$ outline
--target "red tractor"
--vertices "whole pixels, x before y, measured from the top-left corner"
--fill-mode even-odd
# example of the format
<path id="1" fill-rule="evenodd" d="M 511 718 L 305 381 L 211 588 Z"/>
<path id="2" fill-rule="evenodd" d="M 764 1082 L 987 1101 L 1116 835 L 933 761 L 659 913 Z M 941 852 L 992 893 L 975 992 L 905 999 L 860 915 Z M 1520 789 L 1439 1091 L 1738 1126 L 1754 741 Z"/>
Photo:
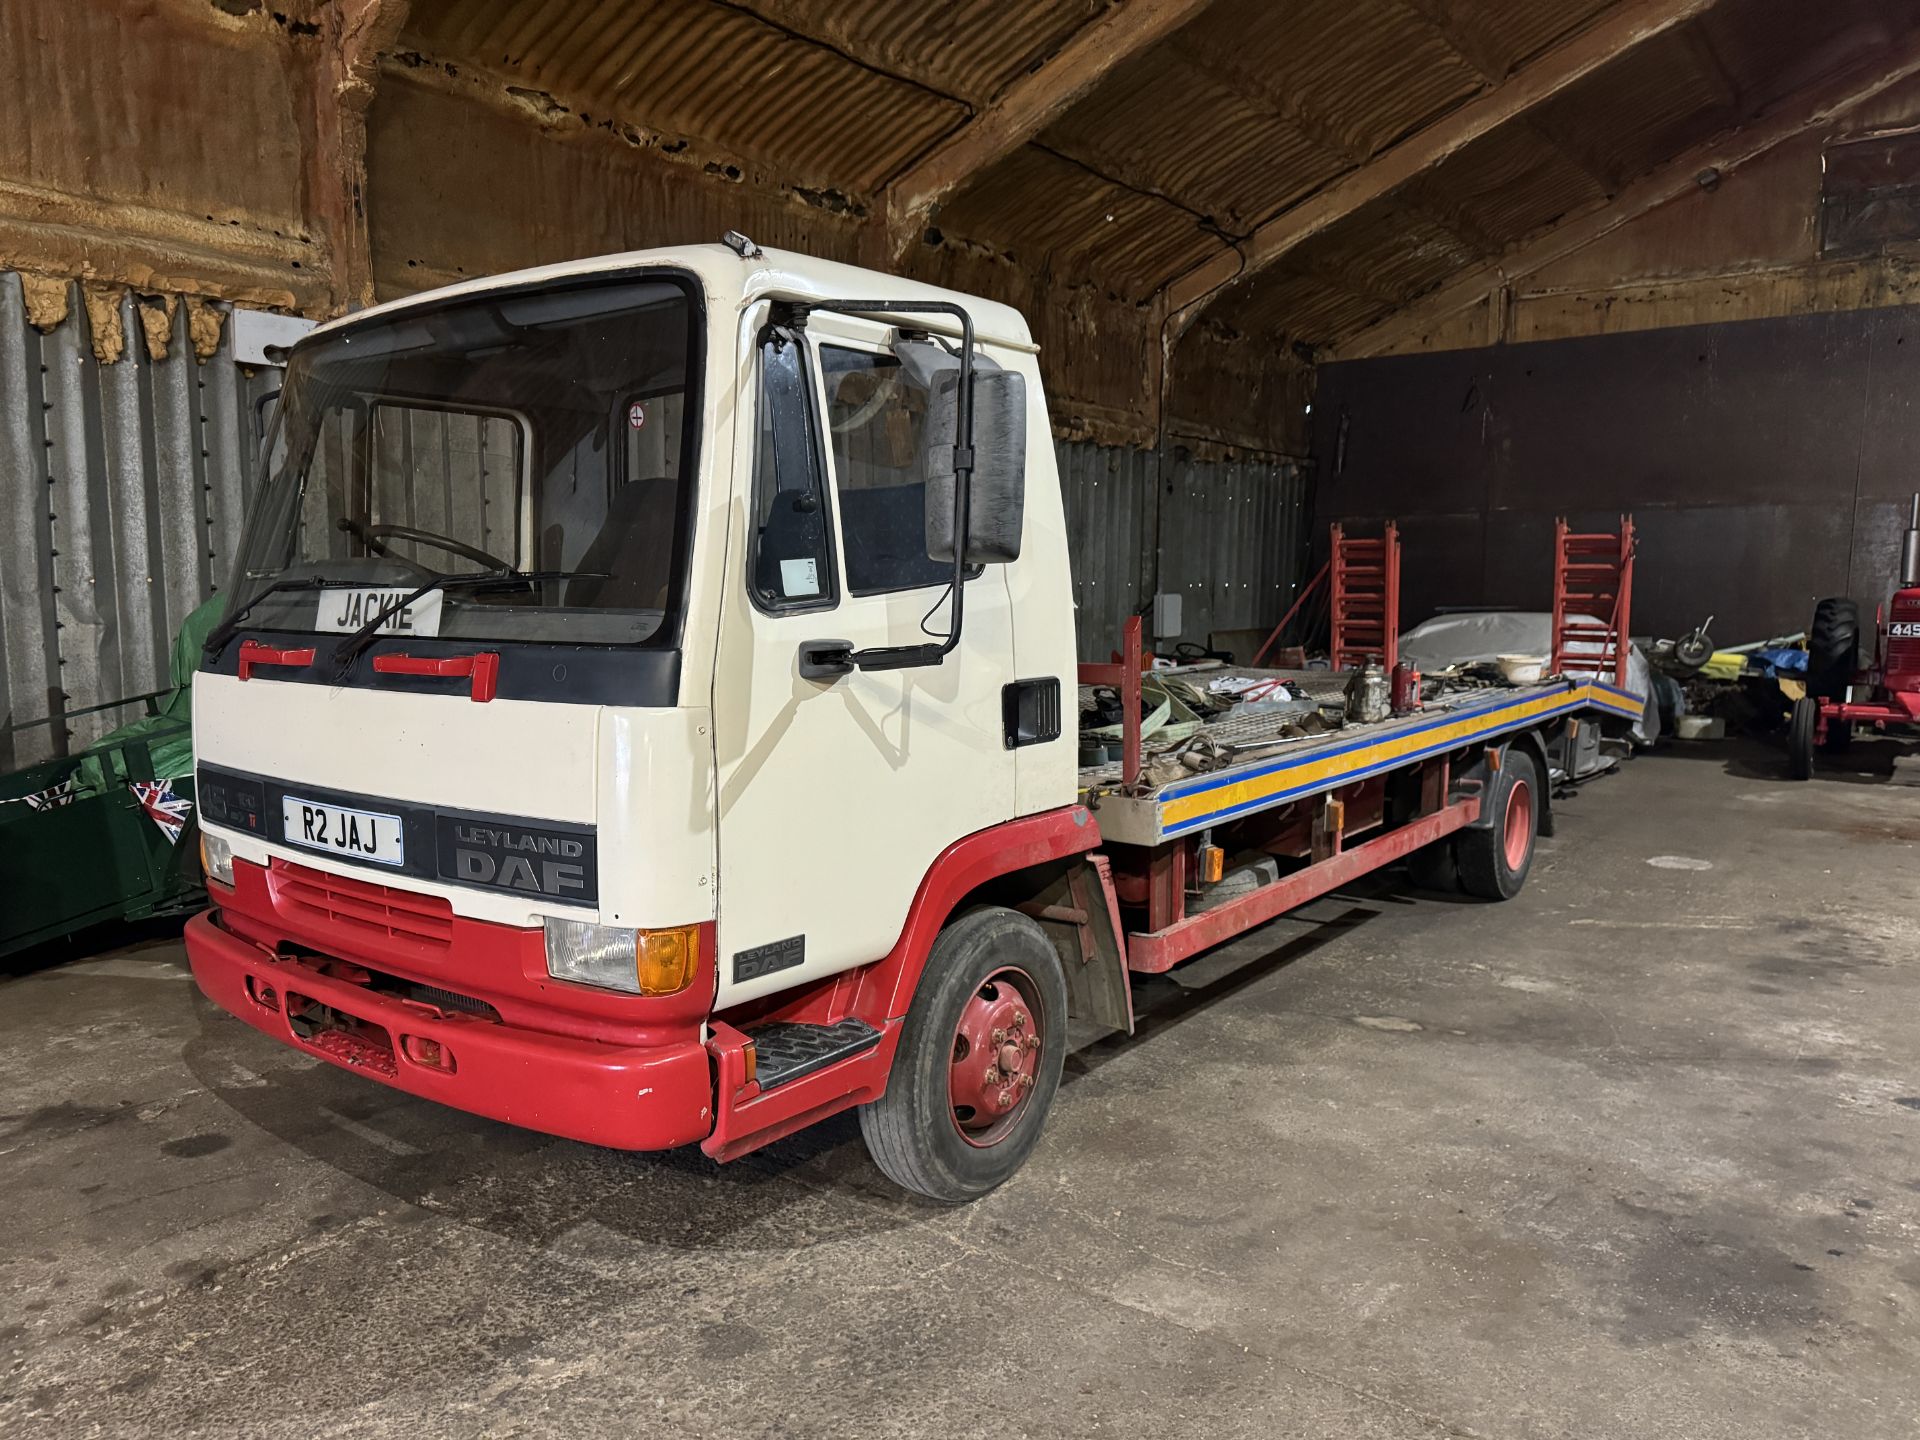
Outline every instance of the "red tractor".
<path id="1" fill-rule="evenodd" d="M 1859 607 L 1849 598 L 1819 600 L 1808 636 L 1807 694 L 1793 705 L 1788 737 L 1791 774 L 1798 780 L 1812 777 L 1816 751 L 1845 749 L 1856 726 L 1920 726 L 1920 495 L 1915 495 L 1911 521 L 1902 546 L 1901 585 L 1877 628 L 1876 650 L 1871 665 L 1859 668 Z"/>

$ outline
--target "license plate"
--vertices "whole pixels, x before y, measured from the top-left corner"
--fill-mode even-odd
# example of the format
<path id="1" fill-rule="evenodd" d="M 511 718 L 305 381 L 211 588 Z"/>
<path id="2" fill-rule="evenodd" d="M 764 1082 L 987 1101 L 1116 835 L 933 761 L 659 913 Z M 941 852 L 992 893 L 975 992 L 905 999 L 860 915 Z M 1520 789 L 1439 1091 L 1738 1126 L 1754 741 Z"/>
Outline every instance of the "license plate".
<path id="1" fill-rule="evenodd" d="M 394 587 L 334 588 L 322 590 L 318 601 L 314 628 L 320 632 L 339 633 L 356 631 L 378 615 L 410 594 L 414 586 Z M 416 598 L 381 621 L 376 634 L 433 637 L 438 635 L 441 613 L 442 591 L 434 590 Z"/>
<path id="2" fill-rule="evenodd" d="M 1907 621 L 1905 622 L 1892 622 L 1889 626 L 1889 638 L 1920 638 L 1920 622 Z"/>
<path id="3" fill-rule="evenodd" d="M 404 864 L 404 833 L 401 818 L 394 814 L 362 811 L 286 795 L 283 799 L 283 837 L 287 843 L 394 866 Z"/>

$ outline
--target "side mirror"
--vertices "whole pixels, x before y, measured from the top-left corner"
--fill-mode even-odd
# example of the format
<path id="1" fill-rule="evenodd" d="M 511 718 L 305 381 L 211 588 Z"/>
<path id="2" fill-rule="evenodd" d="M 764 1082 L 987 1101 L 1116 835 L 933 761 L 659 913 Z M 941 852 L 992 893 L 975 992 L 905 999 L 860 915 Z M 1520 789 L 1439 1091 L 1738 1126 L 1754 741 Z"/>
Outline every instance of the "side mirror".
<path id="1" fill-rule="evenodd" d="M 971 564 L 1001 563 L 1019 558 L 1023 528 L 1027 413 L 1024 376 L 1008 370 L 975 368 L 973 375 L 973 440 L 974 464 L 970 479 L 965 562 Z M 957 430 L 959 371 L 945 368 L 935 375 L 922 430 L 926 551 L 932 559 L 950 562 L 955 552 L 953 452 Z"/>

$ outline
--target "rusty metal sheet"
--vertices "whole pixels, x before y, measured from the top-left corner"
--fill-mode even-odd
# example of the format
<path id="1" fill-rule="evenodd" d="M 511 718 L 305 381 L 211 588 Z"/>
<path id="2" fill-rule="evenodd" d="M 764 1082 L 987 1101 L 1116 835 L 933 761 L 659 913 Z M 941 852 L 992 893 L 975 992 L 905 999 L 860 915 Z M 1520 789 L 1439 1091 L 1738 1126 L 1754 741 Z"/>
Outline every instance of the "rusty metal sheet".
<path id="1" fill-rule="evenodd" d="M 314 304 L 323 292 L 325 260 L 308 231 L 302 168 L 309 104 L 291 64 L 288 30 L 264 12 L 240 19 L 200 0 L 157 0 L 133 7 L 70 3 L 66 0 L 10 0 L 0 8 L 0 251 L 14 265 L 60 275 L 82 275 L 173 293 L 212 293 L 290 307 Z"/>

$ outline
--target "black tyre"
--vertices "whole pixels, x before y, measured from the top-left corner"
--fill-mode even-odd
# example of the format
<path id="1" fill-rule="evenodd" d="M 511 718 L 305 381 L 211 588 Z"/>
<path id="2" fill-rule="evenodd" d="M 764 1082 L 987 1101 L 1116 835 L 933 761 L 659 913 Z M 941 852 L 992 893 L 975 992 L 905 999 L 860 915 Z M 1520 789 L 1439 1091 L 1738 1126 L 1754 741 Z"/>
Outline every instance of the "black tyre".
<path id="1" fill-rule="evenodd" d="M 1833 753 L 1844 752 L 1850 750 L 1854 736 L 1853 722 L 1837 720 L 1828 724 L 1825 739 L 1821 746 L 1822 750 Z"/>
<path id="2" fill-rule="evenodd" d="M 1815 741 L 1818 725 L 1818 701 L 1810 694 L 1795 702 L 1788 728 L 1788 746 L 1789 770 L 1793 779 L 1810 780 L 1814 770 Z"/>
<path id="3" fill-rule="evenodd" d="M 1543 777 L 1532 753 L 1516 744 L 1503 750 L 1501 768 L 1492 775 L 1482 817 L 1492 816 L 1487 827 L 1461 830 L 1453 838 L 1461 888 L 1470 895 L 1491 900 L 1509 900 L 1521 891 L 1531 867 L 1543 795 Z"/>
<path id="4" fill-rule="evenodd" d="M 966 1203 L 989 1192 L 1012 1176 L 1031 1154 L 1059 1085 L 1066 1047 L 1066 986 L 1057 952 L 1036 922 L 1012 910 L 983 907 L 952 921 L 936 940 L 908 1013 L 883 1096 L 859 1110 L 863 1138 L 875 1162 L 888 1177 L 904 1188 L 944 1204 Z"/>
<path id="5" fill-rule="evenodd" d="M 1841 698 L 1857 671 L 1860 630 L 1858 605 L 1852 600 L 1841 596 L 1818 601 L 1808 636 L 1808 691 L 1817 698 Z"/>
<path id="6" fill-rule="evenodd" d="M 1441 893 L 1457 893 L 1460 888 L 1459 871 L 1454 845 L 1454 837 L 1450 836 L 1426 846 L 1410 855 L 1407 864 L 1409 880 L 1417 889 Z"/>

